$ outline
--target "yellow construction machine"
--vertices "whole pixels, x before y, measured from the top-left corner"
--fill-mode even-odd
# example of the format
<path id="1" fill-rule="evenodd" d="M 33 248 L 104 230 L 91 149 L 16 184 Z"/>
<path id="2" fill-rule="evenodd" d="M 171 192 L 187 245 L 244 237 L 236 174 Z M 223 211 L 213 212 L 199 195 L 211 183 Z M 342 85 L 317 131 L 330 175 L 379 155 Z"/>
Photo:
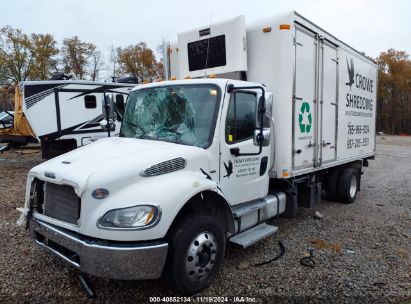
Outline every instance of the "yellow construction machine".
<path id="1" fill-rule="evenodd" d="M 19 85 L 15 85 L 14 92 L 14 103 L 13 126 L 6 128 L 0 128 L 0 143 L 4 143 L 8 144 L 1 147 L 0 146 L 0 150 L 4 150 L 11 147 L 15 147 L 25 145 L 29 143 L 34 143 L 38 141 L 23 111 L 22 106 L 22 93 L 19 88 Z"/>

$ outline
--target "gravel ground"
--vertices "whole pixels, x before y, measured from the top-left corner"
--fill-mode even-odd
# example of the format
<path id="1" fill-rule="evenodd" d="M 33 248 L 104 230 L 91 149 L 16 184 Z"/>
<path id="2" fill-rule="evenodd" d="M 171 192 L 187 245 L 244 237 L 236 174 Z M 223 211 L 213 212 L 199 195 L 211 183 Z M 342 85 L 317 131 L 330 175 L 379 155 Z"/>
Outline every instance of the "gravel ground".
<path id="1" fill-rule="evenodd" d="M 228 244 L 223 270 L 213 285 L 196 296 L 207 297 L 225 296 L 230 301 L 247 299 L 234 297 L 248 297 L 249 302 L 264 303 L 284 302 L 339 303 L 411 303 L 411 198 L 411 137 L 385 137 L 378 137 L 376 161 L 370 161 L 370 167 L 365 169 L 362 181 L 362 189 L 353 205 L 347 205 L 323 200 L 315 209 L 301 210 L 297 218 L 290 220 L 282 219 L 278 220 L 279 233 L 245 250 Z M 26 174 L 31 167 L 41 162 L 39 150 L 27 148 L 19 151 L 9 151 L 0 155 L 0 303 L 90 303 L 94 301 L 86 298 L 78 281 L 78 272 L 34 245 L 25 231 L 15 225 L 19 214 L 15 209 L 23 205 Z M 90 278 L 97 295 L 95 302 L 110 303 L 148 303 L 151 297 L 170 297 L 177 296 L 162 280 L 148 281 L 119 281 Z M 248 264 L 254 264 L 268 259 L 277 254 L 279 239 L 286 246 L 286 253 L 282 258 L 264 266 L 243 268 Z M 299 260 L 312 247 L 314 251 L 315 268 L 308 268 L 300 265 Z M 206 303 L 208 299 L 192 297 L 191 302 Z M 322 212 L 323 219 L 314 219 L 315 211 Z"/>

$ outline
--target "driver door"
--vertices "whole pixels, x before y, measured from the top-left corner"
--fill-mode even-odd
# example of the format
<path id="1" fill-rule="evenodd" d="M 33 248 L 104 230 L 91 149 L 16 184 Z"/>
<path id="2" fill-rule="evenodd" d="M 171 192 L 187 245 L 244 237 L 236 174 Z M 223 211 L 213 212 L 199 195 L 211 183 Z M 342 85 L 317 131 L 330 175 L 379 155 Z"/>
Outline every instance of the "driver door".
<path id="1" fill-rule="evenodd" d="M 257 127 L 257 116 L 258 102 L 260 95 L 257 90 L 235 90 L 230 94 L 226 94 L 225 104 L 222 118 L 220 154 L 220 188 L 232 206 L 234 205 L 263 197 L 268 194 L 268 184 L 269 180 L 268 173 L 270 146 L 263 146 L 260 155 L 236 156 L 232 153 L 238 149 L 240 154 L 247 153 L 257 153 L 259 150 L 259 146 L 254 139 L 254 133 Z"/>

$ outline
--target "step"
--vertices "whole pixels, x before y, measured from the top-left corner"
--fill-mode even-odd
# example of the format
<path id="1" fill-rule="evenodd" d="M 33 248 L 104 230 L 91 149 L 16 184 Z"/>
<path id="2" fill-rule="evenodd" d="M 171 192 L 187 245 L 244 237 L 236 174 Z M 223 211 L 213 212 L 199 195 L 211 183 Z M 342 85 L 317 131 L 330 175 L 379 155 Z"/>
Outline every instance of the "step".
<path id="1" fill-rule="evenodd" d="M 236 235 L 230 238 L 230 242 L 240 245 L 244 248 L 246 248 L 278 231 L 278 227 L 266 224 L 267 223 L 262 223 Z"/>

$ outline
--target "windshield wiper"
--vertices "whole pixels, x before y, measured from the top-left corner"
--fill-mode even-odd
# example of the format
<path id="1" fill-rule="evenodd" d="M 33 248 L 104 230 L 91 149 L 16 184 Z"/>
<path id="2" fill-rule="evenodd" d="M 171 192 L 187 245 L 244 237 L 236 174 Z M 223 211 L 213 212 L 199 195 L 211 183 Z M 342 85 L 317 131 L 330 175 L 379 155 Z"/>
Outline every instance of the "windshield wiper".
<path id="1" fill-rule="evenodd" d="M 158 140 L 158 138 L 148 134 L 144 134 L 139 137 L 141 139 L 155 140 Z"/>
<path id="2" fill-rule="evenodd" d="M 138 138 L 142 139 L 155 140 L 173 143 L 182 144 L 184 144 L 183 143 L 180 137 L 181 137 L 181 134 L 175 131 L 171 131 L 167 130 L 167 133 L 170 133 L 168 134 L 164 134 L 164 132 L 160 132 L 155 135 L 157 136 L 155 136 L 148 134 L 144 134 Z M 174 136 L 173 137 L 173 138 L 170 137 Z"/>

